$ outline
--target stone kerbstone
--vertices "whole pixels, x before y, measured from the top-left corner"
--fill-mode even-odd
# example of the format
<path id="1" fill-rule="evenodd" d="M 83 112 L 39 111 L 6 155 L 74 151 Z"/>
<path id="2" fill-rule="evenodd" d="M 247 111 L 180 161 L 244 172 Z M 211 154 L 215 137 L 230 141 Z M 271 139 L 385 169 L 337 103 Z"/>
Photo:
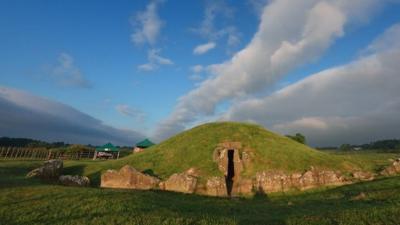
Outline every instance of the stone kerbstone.
<path id="1" fill-rule="evenodd" d="M 194 193 L 196 189 L 197 181 L 197 177 L 193 176 L 194 172 L 195 171 L 191 170 L 183 173 L 178 173 L 171 175 L 164 183 L 163 181 L 164 189 L 165 190 L 178 192 L 187 193 Z"/>
<path id="2" fill-rule="evenodd" d="M 232 194 L 233 196 L 244 195 L 248 196 L 249 195 L 253 195 L 254 193 L 254 182 L 252 179 L 248 179 L 242 178 L 235 183 L 237 184 L 234 184 L 234 189 L 233 187 Z"/>
<path id="3" fill-rule="evenodd" d="M 74 175 L 63 175 L 59 177 L 59 182 L 63 185 L 68 186 L 72 186 L 85 187 L 90 185 L 90 180 L 89 178 L 85 176 Z"/>
<path id="4" fill-rule="evenodd" d="M 380 174 L 385 176 L 389 176 L 399 174 L 400 172 L 400 158 L 398 159 L 397 159 L 389 166 L 388 166 L 383 170 L 382 170 Z"/>
<path id="5" fill-rule="evenodd" d="M 300 173 L 295 173 L 288 175 L 283 172 L 279 171 L 273 172 L 269 172 L 263 171 L 256 174 L 255 186 L 253 189 L 264 193 L 279 192 L 287 191 L 291 189 L 296 189 L 303 190 L 307 189 L 321 186 L 336 185 L 340 185 L 348 183 L 339 172 L 326 170 L 321 170 L 311 169 L 302 174 Z"/>
<path id="6" fill-rule="evenodd" d="M 146 190 L 150 189 L 157 188 L 160 181 L 158 178 L 142 173 L 127 164 L 126 166 L 122 167 L 119 171 L 111 170 L 106 171 L 101 177 L 101 187 L 112 188 L 137 189 L 142 190 Z"/>
<path id="7" fill-rule="evenodd" d="M 63 168 L 63 161 L 59 159 L 52 159 L 54 160 L 49 160 L 45 162 L 44 162 L 43 166 L 35 169 L 31 171 L 27 174 L 27 177 L 38 177 L 42 179 L 47 179 L 52 180 L 59 179 L 57 178 L 61 175 Z"/>
<path id="8" fill-rule="evenodd" d="M 366 181 L 373 180 L 375 178 L 375 174 L 374 174 L 370 172 L 360 171 L 356 171 L 352 173 L 353 178 L 359 180 Z"/>
<path id="9" fill-rule="evenodd" d="M 220 196 L 222 197 L 227 196 L 227 192 L 225 178 L 223 177 L 213 177 L 209 179 L 208 178 L 206 185 L 206 195 L 213 196 Z"/>

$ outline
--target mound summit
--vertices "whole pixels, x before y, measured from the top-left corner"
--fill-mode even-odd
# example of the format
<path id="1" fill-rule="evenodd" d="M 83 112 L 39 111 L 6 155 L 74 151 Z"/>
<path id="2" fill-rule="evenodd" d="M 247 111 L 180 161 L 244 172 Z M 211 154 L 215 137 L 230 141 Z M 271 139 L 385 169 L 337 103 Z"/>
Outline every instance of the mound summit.
<path id="1" fill-rule="evenodd" d="M 141 189 L 139 183 L 157 183 L 157 187 L 146 184 L 146 189 L 153 188 L 190 193 L 224 196 L 229 195 L 247 195 L 262 192 L 284 191 L 294 189 L 305 189 L 325 185 L 339 185 L 347 182 L 342 172 L 350 170 L 358 170 L 356 166 L 340 157 L 319 151 L 267 130 L 260 126 L 252 124 L 231 122 L 220 122 L 201 125 L 179 134 L 167 140 L 144 151 L 113 162 L 105 162 L 109 168 L 120 168 L 127 165 L 119 171 L 108 171 L 102 175 L 101 187 L 116 187 Z"/>

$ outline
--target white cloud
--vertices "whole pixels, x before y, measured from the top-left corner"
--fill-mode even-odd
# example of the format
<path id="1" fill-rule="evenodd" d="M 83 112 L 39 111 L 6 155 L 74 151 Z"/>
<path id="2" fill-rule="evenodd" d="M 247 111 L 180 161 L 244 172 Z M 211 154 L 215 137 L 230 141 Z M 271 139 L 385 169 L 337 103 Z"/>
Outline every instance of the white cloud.
<path id="1" fill-rule="evenodd" d="M 92 86 L 90 82 L 84 78 L 79 68 L 74 64 L 74 58 L 70 55 L 66 53 L 61 53 L 58 58 L 56 65 L 50 66 L 49 71 L 46 72 L 48 76 L 45 77 L 53 81 L 57 84 L 61 86 L 68 87 L 85 88 L 89 88 Z"/>
<path id="2" fill-rule="evenodd" d="M 207 69 L 207 68 L 202 65 L 199 65 L 199 64 L 191 67 L 190 70 L 192 74 L 190 76 L 189 74 L 189 79 L 193 81 L 198 81 L 203 80 L 204 76 L 203 76 L 205 71 L 206 73 Z"/>
<path id="3" fill-rule="evenodd" d="M 193 30 L 205 38 L 213 40 L 220 38 L 221 36 L 219 29 L 217 29 L 215 24 L 217 19 L 223 19 L 232 18 L 233 16 L 233 9 L 223 0 L 218 0 L 214 1 L 207 1 L 204 13 L 204 17 L 199 27 L 194 29 Z"/>
<path id="4" fill-rule="evenodd" d="M 138 69 L 142 71 L 146 71 L 147 72 L 155 70 L 159 68 L 159 66 L 164 65 L 172 65 L 174 64 L 173 61 L 167 58 L 160 56 L 160 54 L 161 50 L 157 49 L 152 49 L 148 51 L 148 63 L 143 64 L 138 66 Z"/>
<path id="5" fill-rule="evenodd" d="M 258 93 L 270 87 L 289 71 L 302 64 L 315 60 L 330 46 L 335 39 L 344 35 L 344 26 L 353 19 L 358 19 L 362 15 L 366 15 L 381 2 L 376 0 L 354 1 L 334 0 L 330 1 L 314 0 L 296 1 L 283 0 L 279 1 L 272 1 L 264 8 L 259 27 L 257 32 L 247 46 L 235 54 L 229 61 L 211 66 L 213 76 L 206 80 L 198 87 L 179 99 L 178 103 L 170 117 L 160 123 L 155 132 L 156 138 L 163 139 L 185 128 L 203 116 L 208 116 L 213 114 L 217 105 L 222 102 Z"/>
<path id="6" fill-rule="evenodd" d="M 214 42 L 207 42 L 209 43 L 202 44 L 195 47 L 193 51 L 193 54 L 198 55 L 204 54 L 205 53 L 215 48 L 216 47 L 216 43 Z"/>
<path id="7" fill-rule="evenodd" d="M 149 72 L 154 70 L 158 68 L 159 67 L 155 64 L 150 63 L 146 63 L 146 64 L 139 65 L 138 68 L 138 69 L 142 71 Z"/>
<path id="8" fill-rule="evenodd" d="M 135 31 L 131 36 L 131 40 L 136 44 L 142 44 L 147 43 L 153 45 L 155 44 L 158 38 L 161 29 L 165 22 L 159 18 L 157 10 L 158 10 L 159 6 L 162 1 L 157 0 L 153 0 L 146 6 L 146 10 L 142 12 L 138 12 L 134 18 L 133 23 L 135 27 Z"/>
<path id="9" fill-rule="evenodd" d="M 310 76 L 271 95 L 264 98 L 254 98 L 236 103 L 223 118 L 230 120 L 250 120 L 255 121 L 282 133 L 289 133 L 302 132 L 310 139 L 310 143 L 314 145 L 338 145 L 344 143 L 364 143 L 378 139 L 399 137 L 400 133 L 400 77 L 398 71 L 400 71 L 400 26 L 396 24 L 375 41 L 372 46 L 379 46 L 376 51 L 353 62 L 346 65 L 329 69 Z"/>
<path id="10" fill-rule="evenodd" d="M 199 34 L 203 38 L 208 40 L 208 45 L 209 49 L 205 48 L 207 44 L 204 44 L 205 51 L 203 53 L 201 50 L 200 45 L 195 48 L 194 54 L 202 54 L 216 47 L 216 42 L 221 39 L 226 38 L 226 42 L 228 47 L 234 47 L 240 43 L 240 32 L 237 31 L 236 27 L 226 22 L 226 20 L 233 18 L 234 13 L 234 9 L 227 4 L 225 0 L 218 0 L 214 1 L 207 1 L 204 13 L 204 17 L 199 27 L 192 29 L 195 33 Z M 195 50 L 199 47 L 198 51 Z M 214 42 L 214 45 L 210 44 Z M 223 23 L 220 21 L 224 21 Z"/>
<path id="11" fill-rule="evenodd" d="M 270 1 L 272 0 L 248 0 L 248 3 L 252 8 L 257 15 L 257 16 L 261 16 L 264 8 L 266 4 Z"/>
<path id="12" fill-rule="evenodd" d="M 116 106 L 116 110 L 121 114 L 132 118 L 136 120 L 138 122 L 144 122 L 145 118 L 145 113 L 142 111 L 136 108 L 134 108 L 128 105 L 124 104 L 120 104 Z"/>
<path id="13" fill-rule="evenodd" d="M 383 51 L 395 48 L 400 48 L 400 43 L 398 39 L 400 36 L 400 24 L 396 24 L 390 28 L 382 35 L 370 44 L 366 50 L 367 51 L 363 51 L 368 54 L 372 52 Z"/>
<path id="14" fill-rule="evenodd" d="M 199 73 L 203 72 L 205 68 L 203 67 L 205 66 L 200 65 L 196 65 L 191 67 L 191 71 L 194 73 Z"/>
<path id="15" fill-rule="evenodd" d="M 193 73 L 195 74 L 191 74 L 189 77 L 189 79 L 195 81 L 199 81 L 203 79 L 204 78 L 200 75 L 202 74 Z"/>
<path id="16" fill-rule="evenodd" d="M 29 93 L 14 89 L 0 86 L 0 136 L 21 137 L 33 138 L 48 141 L 64 141 L 70 143 L 93 144 L 98 145 L 110 142 L 120 145 L 132 145 L 143 138 L 143 135 L 135 131 L 115 128 L 105 124 L 103 122 L 64 104 L 36 96 Z"/>

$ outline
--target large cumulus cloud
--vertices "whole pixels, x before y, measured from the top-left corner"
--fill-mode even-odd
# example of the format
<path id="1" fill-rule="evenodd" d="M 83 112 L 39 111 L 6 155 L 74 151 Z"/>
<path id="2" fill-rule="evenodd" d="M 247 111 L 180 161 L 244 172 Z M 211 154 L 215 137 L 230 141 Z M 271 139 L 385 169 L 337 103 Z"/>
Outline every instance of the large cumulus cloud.
<path id="1" fill-rule="evenodd" d="M 169 117 L 160 123 L 155 132 L 155 138 L 162 139 L 186 128 L 203 117 L 213 115 L 217 106 L 223 102 L 249 95 L 254 95 L 265 90 L 274 84 L 287 73 L 298 66 L 316 59 L 338 38 L 345 34 L 345 25 L 362 21 L 385 1 L 371 0 L 357 0 L 353 1 L 337 0 L 305 0 L 301 1 L 283 0 L 270 1 L 263 11 L 258 30 L 248 45 L 224 63 L 208 66 L 212 73 L 211 78 L 207 79 L 196 88 L 180 98 L 174 110 Z"/>
<path id="2" fill-rule="evenodd" d="M 367 54 L 349 64 L 321 71 L 264 98 L 252 98 L 236 103 L 223 118 L 231 120 L 252 121 L 260 123 L 281 133 L 290 133 L 301 132 L 307 135 L 312 145 L 337 145 L 343 143 L 363 143 L 383 138 L 400 138 L 400 132 L 400 47 L 400 25 L 398 24 L 390 28 L 366 49 Z"/>

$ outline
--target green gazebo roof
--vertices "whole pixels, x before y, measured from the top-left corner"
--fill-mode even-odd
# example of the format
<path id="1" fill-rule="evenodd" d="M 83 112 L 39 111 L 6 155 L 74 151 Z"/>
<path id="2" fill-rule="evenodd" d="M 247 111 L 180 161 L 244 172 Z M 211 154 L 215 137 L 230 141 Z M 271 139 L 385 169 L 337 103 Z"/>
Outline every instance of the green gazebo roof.
<path id="1" fill-rule="evenodd" d="M 104 151 L 107 152 L 118 152 L 119 150 L 119 149 L 110 143 L 108 143 L 104 145 L 96 148 L 96 151 L 101 152 L 99 151 L 104 152 Z"/>
<path id="2" fill-rule="evenodd" d="M 147 139 L 144 140 L 136 144 L 136 147 L 145 148 L 147 148 L 151 146 L 156 145 L 154 143 Z"/>

